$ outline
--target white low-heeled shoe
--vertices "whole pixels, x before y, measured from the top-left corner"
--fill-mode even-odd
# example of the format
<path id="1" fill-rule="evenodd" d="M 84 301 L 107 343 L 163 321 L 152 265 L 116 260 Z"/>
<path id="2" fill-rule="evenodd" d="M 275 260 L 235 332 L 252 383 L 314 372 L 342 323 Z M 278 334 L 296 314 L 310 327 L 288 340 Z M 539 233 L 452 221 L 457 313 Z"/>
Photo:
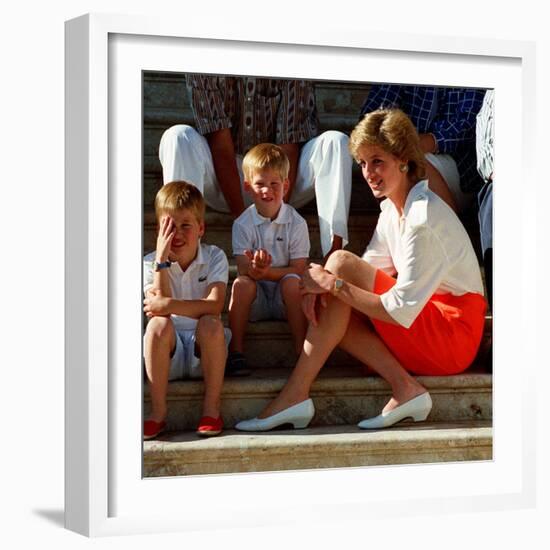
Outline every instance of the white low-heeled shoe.
<path id="1" fill-rule="evenodd" d="M 384 412 L 377 416 L 372 418 L 366 419 L 358 423 L 358 427 L 362 429 L 376 429 L 389 427 L 402 420 L 409 417 L 415 422 L 424 421 L 430 413 L 432 406 L 432 401 L 428 392 L 426 392 L 396 407 L 390 411 Z"/>
<path id="2" fill-rule="evenodd" d="M 310 422 L 314 415 L 315 411 L 312 399 L 308 399 L 281 411 L 269 417 L 261 419 L 255 418 L 241 421 L 236 424 L 235 428 L 242 431 L 267 431 L 285 424 L 292 424 L 295 429 L 306 428 Z"/>

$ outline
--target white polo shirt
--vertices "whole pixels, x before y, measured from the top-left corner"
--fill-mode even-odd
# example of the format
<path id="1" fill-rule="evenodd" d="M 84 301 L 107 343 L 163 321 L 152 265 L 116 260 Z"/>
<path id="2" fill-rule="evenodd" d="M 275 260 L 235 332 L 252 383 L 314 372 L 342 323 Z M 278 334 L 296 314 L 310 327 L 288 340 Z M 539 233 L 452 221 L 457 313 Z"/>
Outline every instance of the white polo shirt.
<path id="1" fill-rule="evenodd" d="M 449 206 L 428 188 L 427 179 L 414 185 L 407 197 L 402 217 L 388 198 L 381 203 L 381 213 L 373 236 L 363 256 L 367 262 L 393 276 L 397 275 L 397 282 L 393 288 L 380 296 L 385 309 L 394 320 L 406 328 L 410 326 L 433 294 L 445 294 L 462 295 L 468 293 L 477 293 L 483 295 L 483 286 L 478 261 L 469 237 L 463 225 Z"/>
<path id="2" fill-rule="evenodd" d="M 172 297 L 179 300 L 194 300 L 206 298 L 208 286 L 217 282 L 228 283 L 228 261 L 224 252 L 216 246 L 201 243 L 198 248 L 197 256 L 184 272 L 177 262 L 172 263 L 168 271 Z M 143 265 L 144 271 L 144 293 L 153 286 L 154 274 L 154 262 L 156 253 L 152 252 L 144 257 Z M 195 329 L 199 320 L 183 316 L 173 315 L 171 317 L 176 329 Z"/>
<path id="3" fill-rule="evenodd" d="M 262 248 L 266 250 L 272 255 L 272 267 L 288 267 L 290 259 L 309 258 L 310 244 L 307 222 L 291 205 L 283 203 L 276 219 L 272 221 L 268 218 L 265 218 L 258 213 L 255 205 L 250 205 L 234 222 L 232 228 L 233 255 L 244 255 L 245 250 L 255 250 Z"/>

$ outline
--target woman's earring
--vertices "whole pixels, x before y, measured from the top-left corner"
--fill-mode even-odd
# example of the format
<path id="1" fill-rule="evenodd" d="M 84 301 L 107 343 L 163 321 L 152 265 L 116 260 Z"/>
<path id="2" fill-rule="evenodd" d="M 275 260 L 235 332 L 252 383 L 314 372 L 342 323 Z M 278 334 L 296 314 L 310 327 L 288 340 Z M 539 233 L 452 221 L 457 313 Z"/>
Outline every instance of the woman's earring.
<path id="1" fill-rule="evenodd" d="M 408 165 L 403 163 L 403 164 L 400 165 L 399 168 L 402 173 L 407 173 L 409 168 Z"/>

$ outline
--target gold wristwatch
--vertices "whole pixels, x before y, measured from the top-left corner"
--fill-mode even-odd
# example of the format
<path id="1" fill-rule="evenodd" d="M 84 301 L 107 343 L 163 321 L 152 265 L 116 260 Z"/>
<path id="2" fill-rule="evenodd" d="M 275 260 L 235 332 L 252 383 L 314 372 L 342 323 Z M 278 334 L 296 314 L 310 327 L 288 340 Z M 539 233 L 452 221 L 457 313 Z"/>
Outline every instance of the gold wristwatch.
<path id="1" fill-rule="evenodd" d="M 342 288 L 344 284 L 344 280 L 339 278 L 336 278 L 334 282 L 333 290 L 334 294 L 338 293 Z"/>

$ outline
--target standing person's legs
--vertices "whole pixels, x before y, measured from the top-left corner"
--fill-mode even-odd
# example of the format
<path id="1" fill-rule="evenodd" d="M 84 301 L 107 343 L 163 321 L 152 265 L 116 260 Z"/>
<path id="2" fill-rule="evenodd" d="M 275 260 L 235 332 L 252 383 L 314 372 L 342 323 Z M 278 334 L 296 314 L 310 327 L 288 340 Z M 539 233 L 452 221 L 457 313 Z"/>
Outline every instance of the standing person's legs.
<path id="1" fill-rule="evenodd" d="M 175 125 L 166 130 L 162 136 L 159 148 L 159 157 L 163 172 L 163 183 L 168 183 L 172 181 L 186 181 L 195 185 L 202 193 L 207 204 L 216 211 L 225 212 L 230 211 L 217 180 L 211 153 L 207 140 L 192 127 L 188 125 Z M 246 204 L 247 202 L 243 187 L 242 164 L 242 157 L 236 157 L 237 165 L 241 179 L 241 190 Z"/>
<path id="2" fill-rule="evenodd" d="M 299 208 L 316 197 L 319 219 L 322 253 L 326 258 L 331 251 L 347 246 L 348 241 L 348 221 L 351 193 L 351 177 L 352 159 L 348 149 L 349 138 L 343 133 L 335 131 L 327 131 L 306 143 L 302 148 L 298 168 L 296 183 L 291 199 L 291 203 L 294 207 Z"/>

